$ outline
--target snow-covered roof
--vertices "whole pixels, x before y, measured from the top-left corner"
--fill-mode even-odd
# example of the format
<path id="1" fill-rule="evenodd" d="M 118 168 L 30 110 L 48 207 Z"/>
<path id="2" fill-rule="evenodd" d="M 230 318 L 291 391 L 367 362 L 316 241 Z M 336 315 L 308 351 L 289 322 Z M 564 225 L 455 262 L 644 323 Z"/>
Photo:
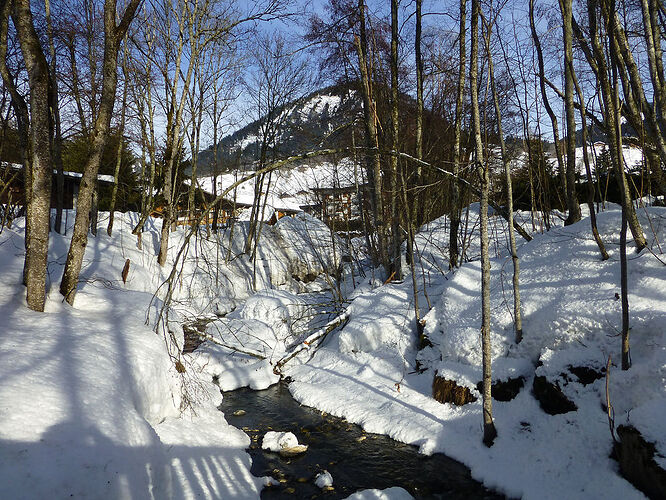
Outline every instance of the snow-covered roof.
<path id="1" fill-rule="evenodd" d="M 268 176 L 264 182 L 263 192 L 265 197 L 267 188 L 267 205 L 275 209 L 300 210 L 300 207 L 314 204 L 317 200 L 313 190 L 317 188 L 348 187 L 355 185 L 354 164 L 350 158 L 345 158 L 337 162 L 304 163 L 292 167 L 274 171 L 270 177 L 270 186 Z M 254 200 L 255 181 L 252 179 L 238 186 L 235 191 L 230 192 L 227 198 L 241 204 L 251 205 Z M 228 173 L 217 176 L 217 193 L 220 193 L 243 177 L 242 174 Z M 208 193 L 213 193 L 213 177 L 203 177 L 196 180 L 202 190 Z M 363 182 L 361 175 L 361 169 L 357 169 L 359 184 Z"/>
<path id="2" fill-rule="evenodd" d="M 97 177 L 98 181 L 108 183 L 114 183 L 114 176 L 105 174 L 98 174 Z M 15 163 L 1 162 L 2 167 L 8 167 L 14 170 L 23 170 L 23 164 Z M 63 175 L 66 177 L 75 178 L 80 178 L 84 175 L 81 172 L 63 171 Z M 57 170 L 53 168 L 53 173 L 57 175 Z"/>

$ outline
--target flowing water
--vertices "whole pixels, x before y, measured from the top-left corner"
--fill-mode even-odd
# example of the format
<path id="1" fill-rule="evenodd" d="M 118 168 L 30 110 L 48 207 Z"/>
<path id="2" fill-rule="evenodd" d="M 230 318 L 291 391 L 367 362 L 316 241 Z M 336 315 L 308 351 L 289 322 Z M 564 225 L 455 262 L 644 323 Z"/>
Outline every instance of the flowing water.
<path id="1" fill-rule="evenodd" d="M 472 479 L 468 468 L 440 453 L 429 457 L 419 454 L 416 447 L 399 443 L 385 436 L 364 432 L 359 426 L 301 405 L 292 398 L 286 384 L 282 383 L 262 391 L 243 389 L 226 392 L 220 409 L 231 424 L 243 429 L 252 439 L 249 452 L 253 460 L 252 473 L 256 476 L 271 476 L 279 480 L 281 484 L 264 488 L 261 498 L 322 498 L 333 499 L 344 498 L 358 490 L 373 488 L 383 489 L 397 485 L 410 492 L 415 498 L 478 499 L 492 499 L 503 498 Z M 306 453 L 296 457 L 286 458 L 261 449 L 262 436 L 269 430 L 294 432 L 300 443 L 310 446 Z M 333 476 L 333 490 L 322 490 L 314 484 L 314 477 L 325 469 Z"/>

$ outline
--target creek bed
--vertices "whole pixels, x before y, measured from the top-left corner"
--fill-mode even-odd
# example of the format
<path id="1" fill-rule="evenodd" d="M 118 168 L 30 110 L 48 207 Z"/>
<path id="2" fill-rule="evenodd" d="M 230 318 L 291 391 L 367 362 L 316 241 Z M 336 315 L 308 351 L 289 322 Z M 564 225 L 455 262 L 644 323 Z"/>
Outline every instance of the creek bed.
<path id="1" fill-rule="evenodd" d="M 441 454 L 426 456 L 419 454 L 416 447 L 400 443 L 382 435 L 366 433 L 359 426 L 301 405 L 293 399 L 285 382 L 261 391 L 254 391 L 247 388 L 226 392 L 220 408 L 229 423 L 244 430 L 252 439 L 249 452 L 253 460 L 251 472 L 256 476 L 271 476 L 281 481 L 279 485 L 265 488 L 260 496 L 265 499 L 280 498 L 322 498 L 333 499 L 344 498 L 361 489 L 377 488 L 382 489 L 400 485 L 416 498 L 477 499 L 498 499 L 504 497 L 486 489 L 471 478 L 469 471 L 464 465 Z M 301 456 L 286 458 L 261 449 L 261 441 L 265 433 L 269 430 L 294 432 L 300 443 L 309 445 L 308 451 Z M 329 471 L 333 478 L 333 489 L 328 491 L 319 489 L 314 483 L 315 476 L 324 470 Z"/>

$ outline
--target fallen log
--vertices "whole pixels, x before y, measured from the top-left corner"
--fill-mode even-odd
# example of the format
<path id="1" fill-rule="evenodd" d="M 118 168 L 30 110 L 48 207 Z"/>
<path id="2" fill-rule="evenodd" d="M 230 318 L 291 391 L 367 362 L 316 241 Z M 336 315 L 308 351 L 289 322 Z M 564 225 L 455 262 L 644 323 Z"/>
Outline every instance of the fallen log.
<path id="1" fill-rule="evenodd" d="M 339 326 L 345 324 L 349 319 L 350 315 L 348 311 L 345 311 L 337 317 L 309 336 L 282 357 L 274 366 L 273 371 L 276 375 L 280 375 L 282 367 L 288 362 L 302 352 L 312 348 L 315 342 L 323 340 L 328 334 Z"/>

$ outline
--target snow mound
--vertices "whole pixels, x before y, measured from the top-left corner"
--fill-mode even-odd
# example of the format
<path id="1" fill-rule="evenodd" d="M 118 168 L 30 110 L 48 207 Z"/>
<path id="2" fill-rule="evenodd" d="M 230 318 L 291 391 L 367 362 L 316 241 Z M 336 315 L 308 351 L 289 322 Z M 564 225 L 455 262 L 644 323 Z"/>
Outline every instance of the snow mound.
<path id="1" fill-rule="evenodd" d="M 372 489 L 363 490 L 346 497 L 346 500 L 410 500 L 414 498 L 405 490 L 399 487 L 392 487 L 384 490 Z"/>
<path id="2" fill-rule="evenodd" d="M 294 434 L 290 432 L 283 432 L 269 431 L 264 436 L 262 440 L 262 449 L 275 452 L 286 455 L 294 455 L 302 453 L 306 451 L 308 447 L 307 445 L 300 444 Z"/>
<path id="3" fill-rule="evenodd" d="M 524 341 L 515 345 L 512 312 L 511 261 L 503 251 L 506 234 L 502 229 L 492 233 L 491 284 L 491 330 L 493 381 L 524 377 L 525 383 L 512 401 L 493 401 L 493 415 L 499 436 L 490 450 L 481 443 L 482 399 L 461 407 L 438 403 L 431 397 L 433 377 L 436 372 L 474 390 L 481 379 L 481 324 L 480 263 L 468 261 L 452 273 L 445 272 L 448 228 L 444 221 L 424 236 L 422 257 L 432 309 L 425 317 L 425 332 L 433 345 L 417 354 L 423 373 L 415 371 L 416 352 L 406 347 L 414 343 L 411 282 L 392 284 L 361 293 L 351 302 L 349 323 L 306 364 L 289 368 L 290 390 L 298 401 L 361 425 L 366 431 L 385 434 L 395 439 L 418 446 L 422 453 L 442 452 L 470 466 L 472 477 L 507 496 L 527 498 L 643 498 L 642 494 L 618 474 L 618 464 L 609 457 L 613 444 L 605 411 L 605 377 L 598 378 L 611 355 L 609 393 L 615 412 L 615 425 L 632 424 L 656 447 L 656 460 L 662 464 L 666 455 L 666 320 L 666 267 L 658 243 L 666 240 L 666 208 L 638 208 L 638 214 L 652 250 L 636 254 L 631 242 L 628 249 L 628 271 L 632 367 L 626 371 L 619 370 L 620 350 L 621 305 L 616 296 L 620 291 L 619 237 L 621 214 L 617 206 L 610 205 L 598 217 L 598 227 L 611 259 L 602 261 L 587 219 L 565 228 L 560 223 L 519 248 Z M 536 376 L 543 376 L 558 385 L 578 409 L 561 415 L 548 415 L 530 391 Z M 476 207 L 469 207 L 470 222 Z M 575 375 L 582 366 L 583 378 Z"/>
<path id="4" fill-rule="evenodd" d="M 51 232 L 48 259 L 49 293 L 44 314 L 26 309 L 21 275 L 24 246 L 22 220 L 0 234 L 0 357 L 4 362 L 0 364 L 0 498 L 131 498 L 135 499 L 174 498 L 257 498 L 262 482 L 250 474 L 250 457 L 244 450 L 250 442 L 245 434 L 229 426 L 216 407 L 222 395 L 209 379 L 199 378 L 187 361 L 177 367 L 178 354 L 183 344 L 180 313 L 172 310 L 167 335 L 153 332 L 161 302 L 152 295 L 165 275 L 156 262 L 157 227 L 154 219 L 148 220 L 141 250 L 131 232 L 137 214 L 117 214 L 112 238 L 105 234 L 107 214 L 101 214 L 98 237 L 89 239 L 74 308 L 64 303 L 57 289 L 70 239 Z M 178 300 L 198 291 L 201 297 L 210 292 L 203 279 L 185 280 L 175 294 Z M 121 282 L 120 273 L 127 258 L 131 263 L 127 283 Z M 190 259 L 183 268 L 188 273 L 195 273 Z M 71 212 L 66 217 L 72 223 L 74 218 Z"/>
<path id="5" fill-rule="evenodd" d="M 328 488 L 333 486 L 333 480 L 332 475 L 327 471 L 325 470 L 321 473 L 317 474 L 315 481 L 316 486 L 322 489 Z"/>

